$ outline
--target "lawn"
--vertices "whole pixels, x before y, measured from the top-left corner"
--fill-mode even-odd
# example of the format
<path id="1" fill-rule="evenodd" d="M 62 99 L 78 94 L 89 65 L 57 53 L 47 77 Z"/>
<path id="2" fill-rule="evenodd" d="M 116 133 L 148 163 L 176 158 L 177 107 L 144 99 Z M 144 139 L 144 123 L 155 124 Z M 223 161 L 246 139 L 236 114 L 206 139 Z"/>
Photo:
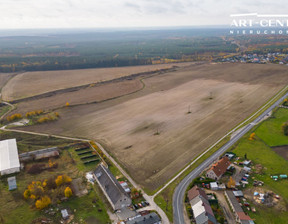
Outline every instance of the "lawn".
<path id="1" fill-rule="evenodd" d="M 68 207 L 70 210 L 75 211 L 74 221 L 81 223 L 85 223 L 89 224 L 96 223 L 103 224 L 110 223 L 110 220 L 108 215 L 104 204 L 99 196 L 99 189 L 95 188 L 91 188 L 90 192 L 86 195 L 80 198 L 73 198 L 70 200 L 66 202 L 61 204 L 61 207 L 66 208 Z"/>
<path id="2" fill-rule="evenodd" d="M 284 135 L 281 127 L 284 122 L 288 121 L 288 109 L 280 108 L 273 114 L 273 116 L 266 121 L 262 123 L 261 124 L 256 130 L 256 135 L 263 140 L 267 144 L 272 147 L 275 146 L 288 145 L 288 136 Z"/>
<path id="3" fill-rule="evenodd" d="M 9 111 L 10 107 L 9 105 L 4 105 L 6 106 L 1 106 L 0 109 L 0 117 L 5 114 L 5 113 Z"/>
<path id="4" fill-rule="evenodd" d="M 276 182 L 270 178 L 271 175 L 276 174 L 288 174 L 288 161 L 283 158 L 276 153 L 260 139 L 258 138 L 252 141 L 248 140 L 249 134 L 245 136 L 241 140 L 233 151 L 237 156 L 244 157 L 245 153 L 247 154 L 247 159 L 252 160 L 254 164 L 261 164 L 264 168 L 264 174 L 260 175 L 255 174 L 256 179 L 264 181 L 266 187 L 269 187 L 271 190 L 285 198 L 288 202 L 288 180 L 283 180 Z"/>

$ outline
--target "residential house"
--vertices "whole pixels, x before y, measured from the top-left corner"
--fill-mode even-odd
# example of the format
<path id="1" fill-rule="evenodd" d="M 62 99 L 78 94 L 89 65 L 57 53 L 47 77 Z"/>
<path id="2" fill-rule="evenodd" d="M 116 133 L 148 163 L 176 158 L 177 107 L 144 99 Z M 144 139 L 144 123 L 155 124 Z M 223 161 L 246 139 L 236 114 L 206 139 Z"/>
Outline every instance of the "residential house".
<path id="1" fill-rule="evenodd" d="M 230 166 L 230 162 L 228 157 L 224 156 L 224 157 L 217 162 L 218 163 L 213 164 L 211 168 L 207 171 L 206 176 L 207 177 L 211 179 L 218 180 L 219 180 L 226 171 L 229 166 Z"/>
<path id="2" fill-rule="evenodd" d="M 232 191 L 225 191 L 225 195 L 235 215 L 236 222 L 242 224 L 254 224 L 254 222 L 249 216 L 245 214 L 237 199 Z"/>
<path id="3" fill-rule="evenodd" d="M 211 207 L 209 203 L 208 198 L 205 192 L 200 188 L 196 186 L 193 187 L 193 188 L 188 191 L 188 196 L 191 207 L 196 224 L 216 224 L 217 222 L 214 215 Z"/>
<path id="4" fill-rule="evenodd" d="M 95 178 L 101 189 L 105 195 L 110 204 L 115 211 L 120 209 L 131 205 L 132 201 L 128 194 L 125 191 L 110 171 L 102 164 L 100 164 L 96 169 L 94 173 Z"/>

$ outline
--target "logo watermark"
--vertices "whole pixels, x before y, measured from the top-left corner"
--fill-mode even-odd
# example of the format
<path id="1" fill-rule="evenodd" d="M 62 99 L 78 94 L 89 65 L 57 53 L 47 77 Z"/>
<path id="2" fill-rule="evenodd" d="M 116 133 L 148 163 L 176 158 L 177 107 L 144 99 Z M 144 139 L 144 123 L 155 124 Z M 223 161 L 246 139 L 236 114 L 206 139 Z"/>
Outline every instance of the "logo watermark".
<path id="1" fill-rule="evenodd" d="M 288 14 L 286 15 L 274 14 L 265 14 L 252 13 L 248 14 L 231 14 L 232 21 L 230 25 L 230 34 L 233 35 L 244 35 L 249 34 L 253 35 L 257 34 L 272 35 L 288 35 Z"/>

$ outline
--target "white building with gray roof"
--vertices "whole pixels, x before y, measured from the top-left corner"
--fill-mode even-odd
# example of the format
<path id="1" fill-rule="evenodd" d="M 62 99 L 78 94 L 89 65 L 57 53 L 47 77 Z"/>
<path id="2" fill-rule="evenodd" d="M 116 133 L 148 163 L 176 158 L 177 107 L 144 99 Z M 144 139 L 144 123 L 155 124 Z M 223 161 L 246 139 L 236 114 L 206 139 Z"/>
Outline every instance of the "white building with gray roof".
<path id="1" fill-rule="evenodd" d="M 122 208 L 126 207 L 131 205 L 132 201 L 128 194 L 125 191 L 110 171 L 102 164 L 100 164 L 96 169 L 94 173 L 95 178 L 100 187 L 107 199 L 111 205 L 114 211 L 119 210 Z"/>

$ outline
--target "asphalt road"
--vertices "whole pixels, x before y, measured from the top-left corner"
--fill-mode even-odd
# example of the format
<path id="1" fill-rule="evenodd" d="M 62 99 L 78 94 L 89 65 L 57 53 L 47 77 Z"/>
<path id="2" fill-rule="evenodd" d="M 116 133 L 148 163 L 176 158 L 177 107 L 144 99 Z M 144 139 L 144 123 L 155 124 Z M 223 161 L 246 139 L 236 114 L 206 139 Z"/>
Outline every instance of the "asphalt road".
<path id="1" fill-rule="evenodd" d="M 212 164 L 214 160 L 215 160 L 220 156 L 226 151 L 235 143 L 247 133 L 269 113 L 275 108 L 280 105 L 281 102 L 287 97 L 288 97 L 288 93 L 286 93 L 286 94 L 260 115 L 252 122 L 246 126 L 228 142 L 217 151 L 213 154 L 195 169 L 184 178 L 179 184 L 176 188 L 173 197 L 173 218 L 174 224 L 183 224 L 185 223 L 184 218 L 184 200 L 185 192 L 190 183 L 194 180 L 193 179 L 197 178 L 203 170 Z"/>

